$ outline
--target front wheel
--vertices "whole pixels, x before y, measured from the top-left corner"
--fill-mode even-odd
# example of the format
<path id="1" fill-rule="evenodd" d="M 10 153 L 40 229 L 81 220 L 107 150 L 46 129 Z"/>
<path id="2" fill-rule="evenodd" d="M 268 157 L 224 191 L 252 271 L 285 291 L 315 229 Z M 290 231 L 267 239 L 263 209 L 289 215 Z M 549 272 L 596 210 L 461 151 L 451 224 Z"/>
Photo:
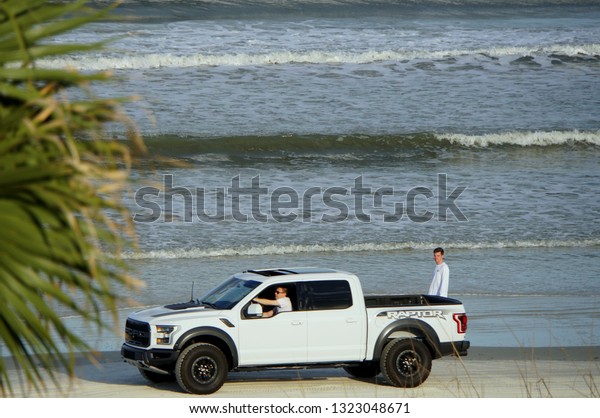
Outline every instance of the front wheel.
<path id="1" fill-rule="evenodd" d="M 382 371 L 387 380 L 395 386 L 410 388 L 418 386 L 424 382 L 430 374 L 432 363 L 432 357 L 430 351 L 421 341 L 414 339 L 397 339 L 389 343 L 384 350 L 380 362 Z"/>
<path id="2" fill-rule="evenodd" d="M 216 392 L 223 384 L 227 376 L 228 368 L 227 359 L 220 349 L 210 344 L 203 343 L 199 343 L 190 346 L 181 353 L 177 361 L 175 371 L 177 380 L 181 388 L 187 392 L 197 394 L 208 394 Z"/>

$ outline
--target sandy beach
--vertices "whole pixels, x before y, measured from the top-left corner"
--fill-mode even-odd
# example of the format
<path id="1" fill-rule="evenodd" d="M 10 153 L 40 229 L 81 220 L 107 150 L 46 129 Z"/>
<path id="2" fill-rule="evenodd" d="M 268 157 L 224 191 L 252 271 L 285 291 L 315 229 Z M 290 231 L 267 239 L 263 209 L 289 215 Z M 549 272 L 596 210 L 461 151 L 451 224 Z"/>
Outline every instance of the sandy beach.
<path id="1" fill-rule="evenodd" d="M 216 393 L 204 398 L 444 398 L 600 398 L 600 347 L 538 348 L 475 348 L 471 349 L 467 357 L 460 358 L 448 357 L 434 361 L 431 375 L 422 386 L 412 389 L 395 388 L 389 385 L 381 375 L 374 379 L 358 379 L 350 377 L 341 369 L 313 369 L 231 373 L 225 385 Z M 85 398 L 198 398 L 194 395 L 183 393 L 176 383 L 151 384 L 144 379 L 135 368 L 123 363 L 117 352 L 103 352 L 98 365 L 91 364 L 83 358 L 77 360 L 76 377 L 71 381 L 64 375 L 59 375 L 60 386 L 49 382 L 45 394 L 38 394 L 29 389 L 18 386 L 14 388 L 14 397 Z M 17 375 L 17 370 L 13 369 L 8 372 L 13 377 Z"/>

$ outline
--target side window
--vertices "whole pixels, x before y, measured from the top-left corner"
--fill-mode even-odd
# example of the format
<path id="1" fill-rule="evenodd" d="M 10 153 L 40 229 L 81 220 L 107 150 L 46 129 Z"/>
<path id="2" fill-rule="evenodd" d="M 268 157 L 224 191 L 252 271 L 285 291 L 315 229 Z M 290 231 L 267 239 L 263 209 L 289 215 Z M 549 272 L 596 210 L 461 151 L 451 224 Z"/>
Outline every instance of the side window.
<path id="1" fill-rule="evenodd" d="M 259 294 L 258 297 L 261 298 L 274 300 L 276 297 L 275 292 L 278 288 L 282 287 L 287 290 L 287 296 L 290 300 L 292 305 L 292 311 L 298 310 L 297 296 L 296 287 L 296 283 L 279 283 L 268 287 Z M 267 310 L 271 310 L 273 308 L 264 308 Z"/>
<path id="2" fill-rule="evenodd" d="M 322 310 L 345 309 L 351 307 L 353 303 L 352 296 L 349 283 L 344 280 L 329 280 L 323 281 L 306 282 L 306 310 Z"/>

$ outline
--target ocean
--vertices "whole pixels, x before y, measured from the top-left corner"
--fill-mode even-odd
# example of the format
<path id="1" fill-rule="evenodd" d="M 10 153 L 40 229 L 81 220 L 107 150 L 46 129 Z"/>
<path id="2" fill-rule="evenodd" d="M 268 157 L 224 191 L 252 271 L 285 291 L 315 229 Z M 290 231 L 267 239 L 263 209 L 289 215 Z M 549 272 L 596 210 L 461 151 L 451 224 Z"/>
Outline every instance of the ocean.
<path id="1" fill-rule="evenodd" d="M 426 293 L 434 266 L 432 249 L 443 246 L 450 271 L 450 296 L 464 302 L 469 318 L 468 338 L 474 346 L 545 347 L 600 345 L 600 20 L 600 1 L 534 0 L 254 0 L 125 0 L 111 18 L 58 38 L 55 42 L 113 40 L 102 52 L 40 63 L 48 67 L 72 66 L 84 71 L 112 71 L 119 80 L 95 88 L 98 95 L 139 97 L 125 109 L 142 131 L 151 153 L 186 163 L 176 167 L 156 162 L 153 167 L 134 169 L 131 188 L 122 197 L 133 215 L 140 247 L 123 255 L 147 286 L 133 297 L 141 307 L 187 300 L 193 290 L 197 297 L 235 272 L 255 268 L 301 266 L 330 267 L 358 273 L 366 293 Z M 99 350 L 119 350 L 121 339 L 104 334 L 93 342 Z M 133 309 L 123 305 L 123 318 Z M 111 136 L 125 135 L 115 128 Z"/>

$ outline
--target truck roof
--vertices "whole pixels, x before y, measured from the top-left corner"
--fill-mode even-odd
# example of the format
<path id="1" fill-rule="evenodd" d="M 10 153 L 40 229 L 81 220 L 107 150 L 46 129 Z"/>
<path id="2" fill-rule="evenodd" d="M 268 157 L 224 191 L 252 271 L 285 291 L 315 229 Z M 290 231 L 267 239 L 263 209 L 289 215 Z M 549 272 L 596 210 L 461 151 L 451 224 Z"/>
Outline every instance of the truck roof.
<path id="1" fill-rule="evenodd" d="M 308 277 L 325 277 L 334 275 L 339 277 L 341 275 L 347 277 L 355 277 L 354 274 L 339 270 L 326 268 L 312 267 L 287 267 L 285 268 L 255 269 L 247 270 L 242 273 L 236 274 L 236 277 L 246 279 L 250 279 L 262 281 L 266 281 L 270 278 L 281 278 L 281 276 L 290 276 L 290 280 L 296 280 Z"/>

